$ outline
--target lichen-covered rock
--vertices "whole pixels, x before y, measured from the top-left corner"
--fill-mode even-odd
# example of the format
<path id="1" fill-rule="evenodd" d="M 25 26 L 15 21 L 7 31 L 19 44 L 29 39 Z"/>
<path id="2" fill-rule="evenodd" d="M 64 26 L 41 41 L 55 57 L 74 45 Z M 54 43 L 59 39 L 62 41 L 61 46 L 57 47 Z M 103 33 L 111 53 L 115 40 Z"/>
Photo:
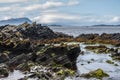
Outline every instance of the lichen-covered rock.
<path id="1" fill-rule="evenodd" d="M 90 72 L 85 74 L 81 74 L 81 77 L 90 78 L 95 78 L 102 79 L 104 77 L 108 77 L 110 76 L 101 69 L 96 69 L 98 70 L 92 71 Z"/>
<path id="2" fill-rule="evenodd" d="M 33 78 L 42 79 L 49 80 L 47 79 L 52 80 L 63 80 L 65 77 L 70 76 L 74 76 L 75 75 L 75 71 L 67 68 L 61 67 L 63 66 L 59 67 L 61 66 L 57 67 L 49 67 L 51 66 L 47 67 L 49 66 L 43 67 L 45 66 L 37 65 L 39 66 L 35 66 L 31 67 L 31 71 L 29 72 L 32 74 L 27 77 L 29 78 Z"/>
<path id="3" fill-rule="evenodd" d="M 36 62 L 37 62 L 43 65 L 53 65 L 54 67 L 55 64 L 59 65 L 60 64 L 65 67 L 72 69 L 76 69 L 76 60 L 80 52 L 80 48 L 78 44 L 74 45 L 62 45 L 56 46 L 52 45 L 45 47 L 47 48 L 42 48 L 42 50 L 36 53 L 37 55 L 37 57 Z"/>

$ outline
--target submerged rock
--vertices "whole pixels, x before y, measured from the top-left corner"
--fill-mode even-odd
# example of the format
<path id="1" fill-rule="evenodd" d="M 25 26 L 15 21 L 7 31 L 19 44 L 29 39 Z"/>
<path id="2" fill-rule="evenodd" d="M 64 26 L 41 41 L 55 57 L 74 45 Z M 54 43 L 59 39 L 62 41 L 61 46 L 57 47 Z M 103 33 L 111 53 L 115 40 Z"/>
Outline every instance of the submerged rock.
<path id="1" fill-rule="evenodd" d="M 104 77 L 108 77 L 110 76 L 101 69 L 96 69 L 98 70 L 92 71 L 90 72 L 85 74 L 81 74 L 81 77 L 90 78 L 95 78 L 102 79 Z"/>
<path id="2" fill-rule="evenodd" d="M 105 61 L 110 64 L 114 64 L 115 63 L 110 60 Z"/>

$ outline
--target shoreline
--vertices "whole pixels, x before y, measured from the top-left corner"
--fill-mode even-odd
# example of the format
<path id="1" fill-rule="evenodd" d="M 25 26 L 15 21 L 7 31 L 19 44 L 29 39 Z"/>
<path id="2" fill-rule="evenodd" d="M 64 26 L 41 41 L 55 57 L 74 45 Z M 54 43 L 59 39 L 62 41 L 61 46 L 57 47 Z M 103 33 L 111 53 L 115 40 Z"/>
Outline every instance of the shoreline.
<path id="1" fill-rule="evenodd" d="M 40 24 L 32 23 L 34 24 L 24 23 L 17 26 L 13 25 L 9 25 L 0 27 L 0 59 L 1 57 L 0 64 L 0 71 L 1 69 L 0 77 L 8 77 L 10 72 L 14 71 L 16 69 L 22 71 L 26 73 L 31 73 L 31 75 L 23 77 L 24 80 L 25 79 L 31 78 L 50 79 L 54 79 L 58 77 L 58 79 L 63 79 L 67 76 L 72 76 L 76 74 L 77 67 L 76 66 L 77 57 L 81 54 L 85 55 L 84 54 L 84 52 L 82 52 L 80 48 L 79 43 L 83 42 L 86 44 L 94 44 L 98 43 L 99 44 L 101 43 L 106 44 L 110 44 L 115 46 L 120 47 L 120 33 L 108 34 L 104 33 L 100 35 L 98 34 L 82 34 L 76 37 L 71 36 L 63 33 L 57 32 L 57 33 L 53 31 L 48 27 L 42 26 Z M 39 71 L 30 72 L 32 66 L 33 67 L 38 65 L 40 66 L 44 66 L 46 71 L 42 70 L 38 67 L 39 68 L 35 68 Z M 108 48 L 102 46 L 103 48 L 102 50 L 104 51 L 104 47 L 106 51 L 107 48 L 109 50 L 107 51 L 111 51 L 115 53 L 113 56 L 117 59 L 119 59 L 119 57 L 117 53 L 116 54 L 115 49 L 112 49 Z M 72 44 L 76 42 L 78 43 L 76 44 Z M 99 49 L 99 45 L 94 47 L 98 47 Z M 102 71 L 101 68 L 100 71 Z M 43 72 L 42 74 L 40 73 Z"/>

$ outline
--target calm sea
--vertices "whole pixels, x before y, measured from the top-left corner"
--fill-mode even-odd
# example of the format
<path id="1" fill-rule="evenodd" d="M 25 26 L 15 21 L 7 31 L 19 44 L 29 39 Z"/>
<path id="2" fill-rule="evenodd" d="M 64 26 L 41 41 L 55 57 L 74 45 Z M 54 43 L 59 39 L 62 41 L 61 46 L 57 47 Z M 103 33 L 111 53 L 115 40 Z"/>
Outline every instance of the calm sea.
<path id="1" fill-rule="evenodd" d="M 120 26 L 109 26 L 111 27 L 107 26 L 91 26 L 87 27 L 89 26 L 80 27 L 76 27 L 72 26 L 68 27 L 61 27 L 53 26 L 55 27 L 50 26 L 51 29 L 56 32 L 63 32 L 63 33 L 75 36 L 77 36 L 84 33 L 84 34 L 91 33 L 96 33 L 100 34 L 105 33 L 120 33 Z"/>

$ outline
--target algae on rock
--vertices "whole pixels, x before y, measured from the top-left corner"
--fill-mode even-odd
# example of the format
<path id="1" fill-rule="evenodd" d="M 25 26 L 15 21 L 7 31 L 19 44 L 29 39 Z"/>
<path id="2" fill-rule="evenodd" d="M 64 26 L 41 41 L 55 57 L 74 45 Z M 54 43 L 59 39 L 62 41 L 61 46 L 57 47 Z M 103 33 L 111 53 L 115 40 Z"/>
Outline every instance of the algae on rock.
<path id="1" fill-rule="evenodd" d="M 97 69 L 97 70 L 89 72 L 90 73 L 82 74 L 81 77 L 92 78 L 93 77 L 98 79 L 102 79 L 104 77 L 108 77 L 110 76 L 101 69 Z"/>

